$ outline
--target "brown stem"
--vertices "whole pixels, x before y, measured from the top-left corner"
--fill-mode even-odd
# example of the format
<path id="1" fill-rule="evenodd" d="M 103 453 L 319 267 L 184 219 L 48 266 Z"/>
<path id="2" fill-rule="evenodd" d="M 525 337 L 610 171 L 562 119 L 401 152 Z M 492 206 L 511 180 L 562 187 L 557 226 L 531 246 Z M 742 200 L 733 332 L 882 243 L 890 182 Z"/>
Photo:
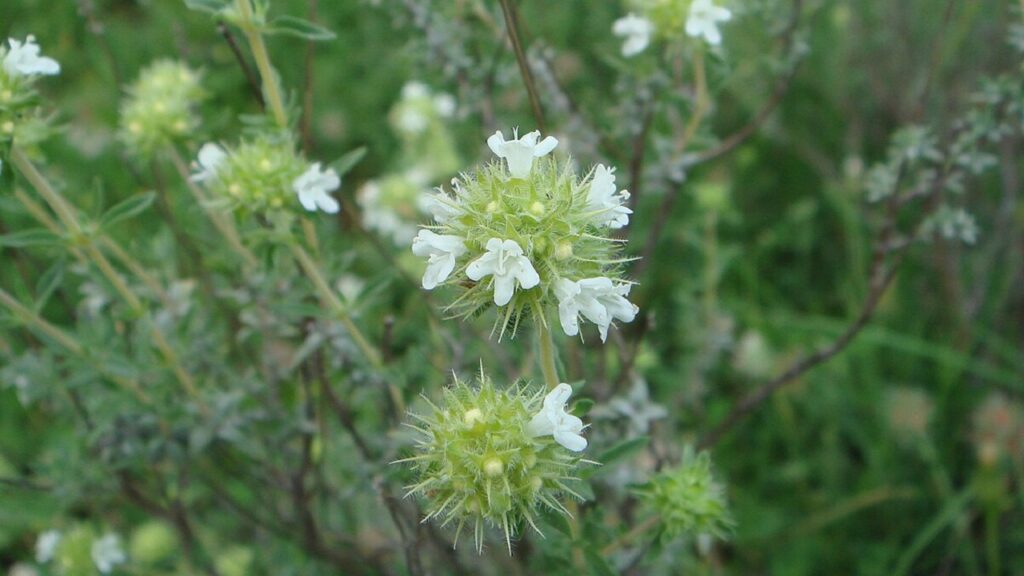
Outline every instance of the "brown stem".
<path id="1" fill-rule="evenodd" d="M 545 133 L 547 132 L 536 84 L 526 55 L 520 39 L 516 7 L 511 0 L 500 0 L 506 25 L 506 29 L 527 91 L 535 121 L 539 130 Z"/>
<path id="2" fill-rule="evenodd" d="M 217 27 L 218 31 L 228 44 L 246 79 L 247 84 L 252 94 L 261 108 L 265 110 L 265 103 L 259 79 L 246 60 L 233 34 L 227 26 L 223 22 L 219 22 Z"/>

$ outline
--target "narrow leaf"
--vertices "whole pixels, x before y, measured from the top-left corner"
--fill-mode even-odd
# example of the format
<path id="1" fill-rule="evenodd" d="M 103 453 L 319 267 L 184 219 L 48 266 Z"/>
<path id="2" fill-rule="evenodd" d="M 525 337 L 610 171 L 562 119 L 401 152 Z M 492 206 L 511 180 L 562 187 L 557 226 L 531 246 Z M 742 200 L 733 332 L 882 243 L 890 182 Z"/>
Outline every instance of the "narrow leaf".
<path id="1" fill-rule="evenodd" d="M 341 176 L 342 176 L 351 170 L 366 154 L 367 150 L 365 146 L 363 146 L 351 151 L 332 163 L 331 166 Z"/>
<path id="2" fill-rule="evenodd" d="M 61 237 L 53 233 L 48 230 L 39 228 L 14 232 L 0 236 L 0 246 L 6 247 L 19 248 L 34 246 L 49 246 L 56 245 L 61 243 Z"/>
<path id="3" fill-rule="evenodd" d="M 149 192 L 131 197 L 119 203 L 106 212 L 101 218 L 100 224 L 103 228 L 137 215 L 149 207 L 154 201 L 156 196 L 155 192 L 149 191 Z"/>
<path id="4" fill-rule="evenodd" d="M 336 37 L 332 31 L 324 27 L 298 17 L 288 16 L 278 16 L 268 23 L 264 31 L 268 35 L 280 35 L 291 36 L 313 41 L 322 41 L 331 40 Z"/>

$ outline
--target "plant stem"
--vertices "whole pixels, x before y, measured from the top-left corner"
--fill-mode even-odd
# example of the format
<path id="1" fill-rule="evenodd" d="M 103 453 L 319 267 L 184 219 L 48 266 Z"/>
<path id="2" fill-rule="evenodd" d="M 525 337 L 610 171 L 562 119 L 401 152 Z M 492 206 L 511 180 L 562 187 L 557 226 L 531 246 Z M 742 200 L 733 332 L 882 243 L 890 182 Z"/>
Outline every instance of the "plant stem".
<path id="1" fill-rule="evenodd" d="M 603 548 L 600 553 L 604 556 L 608 556 L 618 550 L 628 545 L 648 531 L 657 526 L 660 522 L 660 515 L 653 515 L 634 527 L 628 532 L 624 534 Z"/>
<path id="2" fill-rule="evenodd" d="M 290 242 L 290 247 L 297 261 L 304 272 L 311 281 L 320 297 L 322 304 L 342 323 L 364 355 L 375 368 L 381 368 L 383 364 L 380 354 L 352 321 L 344 305 L 329 285 L 309 253 L 298 242 Z"/>
<path id="3" fill-rule="evenodd" d="M 147 310 L 139 298 L 134 294 L 103 253 L 97 248 L 93 238 L 85 234 L 72 206 L 54 189 L 18 147 L 14 146 L 11 150 L 11 161 L 54 210 L 62 224 L 74 235 L 73 241 L 82 242 L 81 249 L 94 263 L 128 305 L 134 314 L 140 317 L 147 316 Z M 199 398 L 198 391 L 192 378 L 184 369 L 178 357 L 158 328 L 154 324 L 150 332 L 155 346 L 159 350 L 186 392 L 195 399 Z M 199 405 L 205 412 L 205 406 Z"/>
<path id="4" fill-rule="evenodd" d="M 560 381 L 558 375 L 554 352 L 554 346 L 551 331 L 547 323 L 542 320 L 538 322 L 538 337 L 540 349 L 540 359 L 541 367 L 545 383 L 548 389 L 552 390 L 559 385 Z"/>
<path id="5" fill-rule="evenodd" d="M 236 0 L 235 4 L 242 19 L 241 28 L 250 45 L 256 65 L 261 77 L 268 105 L 276 123 L 281 129 L 289 127 L 280 85 L 274 72 L 262 34 L 253 21 L 254 17 L 251 0 Z"/>
<path id="6" fill-rule="evenodd" d="M 500 0 L 505 20 L 506 28 L 528 95 L 534 117 L 538 127 L 542 132 L 546 132 L 546 128 L 537 88 L 519 35 L 516 10 L 511 0 Z"/>
<path id="7" fill-rule="evenodd" d="M 34 327 L 73 354 L 91 361 L 86 349 L 74 338 L 41 317 L 34 311 L 23 305 L 0 287 L 0 303 L 6 307 L 23 322 Z M 145 404 L 153 403 L 135 380 L 112 374 L 104 374 L 109 378 L 129 391 Z M 95 368 L 102 373 L 107 372 L 102 367 L 94 363 Z"/>
<path id="8" fill-rule="evenodd" d="M 251 251 L 243 244 L 233 221 L 223 213 L 209 206 L 209 201 L 205 193 L 196 183 L 191 180 L 187 164 L 177 149 L 169 146 L 168 152 L 172 162 L 188 188 L 216 228 L 225 239 L 233 250 L 243 259 L 245 266 L 252 268 L 258 267 L 258 261 Z"/>

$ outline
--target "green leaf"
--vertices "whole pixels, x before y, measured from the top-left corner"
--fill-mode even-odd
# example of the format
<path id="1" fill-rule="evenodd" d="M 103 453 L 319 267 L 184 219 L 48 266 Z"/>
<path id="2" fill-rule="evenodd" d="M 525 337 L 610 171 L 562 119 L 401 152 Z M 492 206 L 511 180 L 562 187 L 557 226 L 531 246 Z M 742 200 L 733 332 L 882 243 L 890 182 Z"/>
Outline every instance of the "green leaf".
<path id="1" fill-rule="evenodd" d="M 365 146 L 363 146 L 351 151 L 329 165 L 335 169 L 339 176 L 342 176 L 351 170 L 366 154 L 367 150 Z"/>
<path id="2" fill-rule="evenodd" d="M 62 241 L 61 237 L 45 229 L 36 229 L 24 230 L 7 234 L 0 237 L 0 246 L 6 247 L 19 248 L 34 246 L 48 246 L 59 245 Z"/>
<path id="3" fill-rule="evenodd" d="M 264 33 L 270 35 L 280 35 L 291 36 L 313 41 L 323 41 L 335 39 L 336 35 L 332 31 L 324 27 L 300 18 L 291 16 L 279 16 L 270 21 L 264 29 Z"/>
<path id="4" fill-rule="evenodd" d="M 646 447 L 650 439 L 647 435 L 623 441 L 610 448 L 598 456 L 597 460 L 602 466 L 584 471 L 579 475 L 583 478 L 587 478 L 599 473 L 603 470 L 609 469 L 609 465 L 617 461 L 626 459 L 632 456 Z"/>
<path id="5" fill-rule="evenodd" d="M 35 292 L 36 300 L 34 307 L 37 312 L 41 310 L 63 280 L 65 271 L 65 260 L 62 258 L 56 261 L 40 278 L 37 284 Z"/>
<path id="6" fill-rule="evenodd" d="M 186 7 L 192 10 L 200 11 L 218 15 L 227 5 L 226 0 L 185 0 Z"/>
<path id="7" fill-rule="evenodd" d="M 148 192 L 131 197 L 119 203 L 106 212 L 101 218 L 100 223 L 101 227 L 106 227 L 137 215 L 149 207 L 155 199 L 156 195 L 152 190 Z"/>
<path id="8" fill-rule="evenodd" d="M 574 403 L 572 410 L 572 414 L 578 417 L 582 417 L 587 415 L 593 407 L 595 403 L 593 399 L 587 398 L 581 398 Z"/>
<path id="9" fill-rule="evenodd" d="M 592 548 L 588 547 L 583 550 L 587 563 L 590 569 L 588 573 L 603 576 L 617 576 L 618 572 L 614 570 L 607 560 L 603 558 L 599 552 Z"/>

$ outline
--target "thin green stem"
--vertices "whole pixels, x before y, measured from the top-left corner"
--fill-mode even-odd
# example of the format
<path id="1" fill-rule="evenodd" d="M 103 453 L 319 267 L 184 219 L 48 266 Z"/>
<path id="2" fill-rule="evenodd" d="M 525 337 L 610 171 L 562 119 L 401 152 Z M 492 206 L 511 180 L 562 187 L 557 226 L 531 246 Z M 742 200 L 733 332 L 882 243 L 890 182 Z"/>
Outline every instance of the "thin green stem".
<path id="1" fill-rule="evenodd" d="M 83 346 L 69 334 L 45 320 L 35 312 L 22 304 L 4 290 L 0 288 L 0 304 L 6 307 L 19 319 L 27 325 L 35 328 L 74 355 L 93 361 Z M 104 374 L 117 384 L 125 388 L 145 404 L 152 404 L 151 400 L 140 387 L 137 381 L 121 376 L 110 374 L 102 367 L 93 362 L 98 371 Z"/>
<path id="2" fill-rule="evenodd" d="M 551 331 L 546 322 L 538 321 L 538 336 L 540 351 L 540 358 L 541 368 L 546 386 L 550 391 L 559 385 L 560 381 L 558 375 L 554 351 L 554 345 Z"/>
<path id="3" fill-rule="evenodd" d="M 299 242 L 294 241 L 289 244 L 292 252 L 303 271 L 313 284 L 324 306 L 341 322 L 370 363 L 376 368 L 381 368 L 383 364 L 380 354 L 352 321 L 345 306 L 327 282 L 316 263 L 306 250 Z"/>
<path id="4" fill-rule="evenodd" d="M 61 222 L 74 236 L 73 241 L 82 243 L 81 250 L 95 264 L 136 316 L 143 317 L 148 315 L 146 308 L 106 257 L 97 247 L 93 238 L 86 234 L 78 220 L 74 207 L 57 192 L 24 154 L 18 146 L 11 148 L 11 161 L 52 208 Z M 155 346 L 162 354 L 185 391 L 197 401 L 199 397 L 194 380 L 184 369 L 177 355 L 158 328 L 154 324 L 150 332 Z M 205 413 L 206 409 L 200 402 L 200 407 Z"/>
<path id="5" fill-rule="evenodd" d="M 268 105 L 276 123 L 282 129 L 288 127 L 288 121 L 283 99 L 281 87 L 272 66 L 266 46 L 261 33 L 254 23 L 254 15 L 251 0 L 236 0 L 235 4 L 242 20 L 241 28 L 250 46 L 258 70 L 262 79 L 264 90 Z"/>
<path id="6" fill-rule="evenodd" d="M 660 515 L 655 515 L 648 518 L 603 548 L 600 553 L 604 556 L 608 556 L 622 548 L 632 543 L 638 538 L 650 530 L 658 526 L 661 520 Z"/>
<path id="7" fill-rule="evenodd" d="M 258 267 L 258 261 L 251 251 L 243 244 L 237 229 L 232 219 L 223 213 L 209 206 L 209 201 L 205 193 L 196 183 L 191 180 L 187 164 L 175 147 L 169 147 L 168 153 L 180 176 L 196 200 L 210 219 L 214 226 L 227 242 L 230 247 L 242 258 L 246 267 L 253 268 Z"/>

